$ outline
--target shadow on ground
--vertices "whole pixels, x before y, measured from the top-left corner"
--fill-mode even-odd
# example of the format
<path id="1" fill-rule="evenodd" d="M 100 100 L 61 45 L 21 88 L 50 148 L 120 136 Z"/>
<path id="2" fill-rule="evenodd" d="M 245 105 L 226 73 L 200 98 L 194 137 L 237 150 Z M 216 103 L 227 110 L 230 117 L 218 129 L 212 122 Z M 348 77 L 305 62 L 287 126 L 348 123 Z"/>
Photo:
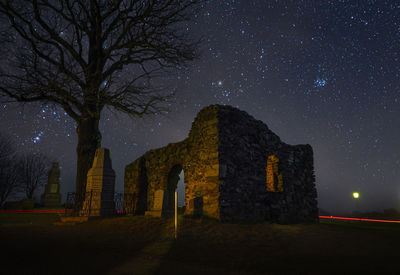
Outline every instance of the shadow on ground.
<path id="1" fill-rule="evenodd" d="M 137 253 L 160 237 L 167 221 L 144 217 L 134 218 L 120 218 L 97 220 L 71 226 L 54 226 L 50 221 L 59 219 L 49 215 L 46 223 L 44 216 L 38 216 L 39 214 L 35 217 L 30 216 L 28 222 L 24 221 L 17 217 L 18 223 L 15 218 L 11 223 L 7 223 L 2 219 L 0 230 L 0 241 L 3 254 L 1 259 L 2 265 L 0 273 L 7 274 L 106 274 L 133 258 Z M 34 222 L 35 218 L 40 219 L 39 223 Z"/>
<path id="2" fill-rule="evenodd" d="M 162 219 L 143 217 L 124 217 L 91 221 L 73 226 L 56 226 L 52 225 L 58 216 L 32 216 L 37 214 L 32 214 L 25 217 L 0 215 L 0 241 L 3 253 L 2 260 L 2 273 L 7 274 L 239 274 L 398 274 L 398 250 L 400 246 L 400 224 L 377 224 L 357 222 L 323 222 L 317 224 L 280 225 L 267 223 L 255 224 L 222 224 L 214 220 L 181 218 L 178 240 L 173 240 L 173 221 L 169 219 Z"/>

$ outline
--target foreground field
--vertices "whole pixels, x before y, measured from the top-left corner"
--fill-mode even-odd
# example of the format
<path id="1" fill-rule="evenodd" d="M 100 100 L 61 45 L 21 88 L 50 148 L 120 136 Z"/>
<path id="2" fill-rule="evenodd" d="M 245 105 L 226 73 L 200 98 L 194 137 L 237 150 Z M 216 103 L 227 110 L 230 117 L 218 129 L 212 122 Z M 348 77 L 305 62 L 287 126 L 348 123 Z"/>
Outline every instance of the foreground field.
<path id="1" fill-rule="evenodd" d="M 10 214 L 0 213 L 0 240 L 2 252 L 0 274 L 11 274 L 399 274 L 400 224 L 383 224 L 356 222 L 336 222 L 328 221 L 317 224 L 282 225 L 265 223 L 261 224 L 222 224 L 213 220 L 180 218 L 180 230 L 178 240 L 173 239 L 173 220 L 142 217 L 123 217 L 91 221 L 73 226 L 59 226 L 52 223 L 59 220 L 58 214 Z"/>

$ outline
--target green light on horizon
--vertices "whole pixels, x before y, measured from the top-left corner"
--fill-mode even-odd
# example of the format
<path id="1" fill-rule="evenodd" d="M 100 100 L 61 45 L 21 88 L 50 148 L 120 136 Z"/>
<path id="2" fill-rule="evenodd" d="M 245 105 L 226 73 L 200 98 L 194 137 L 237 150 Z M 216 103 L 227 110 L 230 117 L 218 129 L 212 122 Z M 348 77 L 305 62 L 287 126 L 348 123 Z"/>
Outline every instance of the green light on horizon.
<path id="1" fill-rule="evenodd" d="M 357 192 L 353 192 L 353 197 L 356 199 L 360 198 L 359 197 L 359 193 Z"/>

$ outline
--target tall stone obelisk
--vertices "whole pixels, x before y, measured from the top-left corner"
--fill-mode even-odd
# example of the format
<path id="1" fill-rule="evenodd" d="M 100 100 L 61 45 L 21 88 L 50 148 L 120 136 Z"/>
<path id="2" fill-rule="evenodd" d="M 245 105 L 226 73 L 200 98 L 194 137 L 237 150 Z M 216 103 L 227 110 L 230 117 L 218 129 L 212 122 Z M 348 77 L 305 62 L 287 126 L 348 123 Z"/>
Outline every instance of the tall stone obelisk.
<path id="1" fill-rule="evenodd" d="M 114 192 L 115 190 L 115 173 L 112 167 L 110 152 L 107 148 L 98 148 L 96 151 L 92 167 L 88 172 L 87 177 L 86 191 L 85 198 L 82 209 L 79 216 L 110 216 L 115 214 Z"/>
<path id="2" fill-rule="evenodd" d="M 61 207 L 61 203 L 60 184 L 59 182 L 60 174 L 59 164 L 56 162 L 54 162 L 48 174 L 48 182 L 45 186 L 45 191 L 41 197 L 41 204 L 45 206 L 46 207 Z"/>

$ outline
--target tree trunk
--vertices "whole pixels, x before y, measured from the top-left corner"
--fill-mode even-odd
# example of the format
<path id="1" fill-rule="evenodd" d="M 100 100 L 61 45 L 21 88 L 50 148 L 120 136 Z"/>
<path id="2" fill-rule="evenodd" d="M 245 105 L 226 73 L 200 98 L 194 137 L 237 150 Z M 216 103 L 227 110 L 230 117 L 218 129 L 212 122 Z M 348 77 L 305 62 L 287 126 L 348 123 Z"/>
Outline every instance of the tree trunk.
<path id="1" fill-rule="evenodd" d="M 87 174 L 92 165 L 94 158 L 95 153 L 97 148 L 100 148 L 101 144 L 101 134 L 99 130 L 99 123 L 100 117 L 84 117 L 78 121 L 77 132 L 78 136 L 77 157 L 77 168 L 76 185 L 75 210 L 79 210 L 84 199 L 84 195 L 86 191 L 86 184 Z"/>

